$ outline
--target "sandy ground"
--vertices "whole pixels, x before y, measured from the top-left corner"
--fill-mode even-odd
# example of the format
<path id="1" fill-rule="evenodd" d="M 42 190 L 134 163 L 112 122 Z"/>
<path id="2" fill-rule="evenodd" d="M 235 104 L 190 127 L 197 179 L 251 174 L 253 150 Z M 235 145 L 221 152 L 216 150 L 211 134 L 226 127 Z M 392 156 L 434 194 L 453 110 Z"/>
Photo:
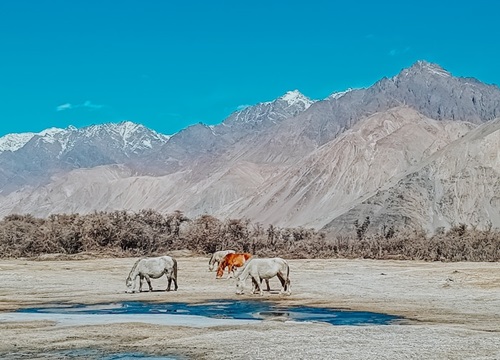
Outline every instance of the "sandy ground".
<path id="1" fill-rule="evenodd" d="M 331 260 L 290 260 L 292 293 L 289 297 L 281 296 L 275 291 L 262 297 L 255 295 L 236 296 L 234 280 L 215 280 L 215 274 L 207 271 L 207 258 L 179 258 L 179 288 L 178 292 L 125 293 L 125 280 L 135 258 L 56 261 L 0 260 L 0 316 L 18 308 L 54 303 L 96 303 L 137 300 L 198 302 L 216 299 L 254 299 L 271 300 L 292 305 L 309 305 L 372 311 L 404 316 L 409 320 L 403 325 L 373 326 L 334 326 L 326 324 L 294 323 L 270 320 L 251 324 L 226 324 L 209 327 L 195 327 L 141 323 L 75 324 L 66 325 L 52 321 L 0 321 L 0 358 L 50 358 L 44 354 L 52 351 L 70 349 L 97 349 L 105 351 L 134 351 L 166 355 L 172 354 L 199 359 L 271 359 L 276 358 L 299 359 L 500 359 L 500 263 L 432 263 L 408 261 Z M 166 279 L 153 280 L 154 289 L 166 289 Z M 270 282 L 273 290 L 279 290 L 279 282 L 275 278 Z"/>

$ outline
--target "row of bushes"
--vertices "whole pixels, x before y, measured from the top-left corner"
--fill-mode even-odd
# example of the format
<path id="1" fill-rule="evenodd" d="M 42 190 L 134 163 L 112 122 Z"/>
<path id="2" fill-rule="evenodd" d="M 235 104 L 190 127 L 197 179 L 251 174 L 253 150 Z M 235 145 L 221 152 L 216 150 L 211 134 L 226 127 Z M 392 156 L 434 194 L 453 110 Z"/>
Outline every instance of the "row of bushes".
<path id="1" fill-rule="evenodd" d="M 0 258 L 35 257 L 44 254 L 61 253 L 68 254 L 89 253 L 118 256 L 149 256 L 163 254 L 173 250 L 187 249 L 200 254 L 208 254 L 218 250 L 230 248 L 263 256 L 280 256 L 288 258 L 325 258 L 330 257 L 388 259 L 404 259 L 438 261 L 498 261 L 500 257 L 500 233 L 496 230 L 479 230 L 462 224 L 446 231 L 430 236 L 421 231 L 388 229 L 384 228 L 374 232 L 368 232 L 369 218 L 361 224 L 354 222 L 352 234 L 334 236 L 303 227 L 293 228 L 267 227 L 242 219 L 221 220 L 207 214 L 190 220 L 180 211 L 165 215 L 153 210 L 145 210 L 135 213 L 123 211 L 97 212 L 90 214 L 64 214 L 52 215 L 47 218 L 36 218 L 30 215 L 9 215 L 0 222 Z"/>

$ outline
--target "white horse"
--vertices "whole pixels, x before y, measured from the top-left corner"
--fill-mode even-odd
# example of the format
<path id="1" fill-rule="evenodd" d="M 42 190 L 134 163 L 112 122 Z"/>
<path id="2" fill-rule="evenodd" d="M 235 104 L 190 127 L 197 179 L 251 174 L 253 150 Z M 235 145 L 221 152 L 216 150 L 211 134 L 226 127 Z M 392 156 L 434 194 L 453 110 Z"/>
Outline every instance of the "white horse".
<path id="1" fill-rule="evenodd" d="M 168 285 L 166 291 L 170 291 L 172 280 L 174 283 L 174 291 L 177 291 L 178 287 L 177 282 L 177 261 L 169 256 L 160 256 L 162 257 L 150 258 L 145 258 L 137 260 L 133 266 L 126 280 L 127 292 L 135 292 L 137 276 L 139 278 L 139 292 L 141 292 L 143 279 L 146 279 L 149 286 L 149 291 L 153 291 L 150 279 L 157 279 L 166 274 L 168 281 Z"/>
<path id="2" fill-rule="evenodd" d="M 243 268 L 236 276 L 237 277 L 236 294 L 243 294 L 244 285 L 247 278 L 251 276 L 252 282 L 252 294 L 258 290 L 261 296 L 263 294 L 261 284 L 262 280 L 266 280 L 269 289 L 269 285 L 268 280 L 276 275 L 281 282 L 282 288 L 279 294 L 285 294 L 289 295 L 291 294 L 288 263 L 284 259 L 276 257 L 278 258 L 253 258 L 249 260 Z"/>
<path id="3" fill-rule="evenodd" d="M 233 250 L 221 250 L 223 251 L 218 251 L 212 254 L 212 255 L 209 261 L 209 271 L 212 271 L 219 266 L 220 263 L 225 256 L 230 253 L 235 253 L 235 251 Z"/>

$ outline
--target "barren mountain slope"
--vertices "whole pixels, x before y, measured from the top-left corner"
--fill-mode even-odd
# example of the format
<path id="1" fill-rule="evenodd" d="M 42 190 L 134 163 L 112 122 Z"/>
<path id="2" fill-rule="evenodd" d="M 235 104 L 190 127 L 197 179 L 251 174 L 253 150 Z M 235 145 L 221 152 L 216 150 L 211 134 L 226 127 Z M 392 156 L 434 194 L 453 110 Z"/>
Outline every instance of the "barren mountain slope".
<path id="1" fill-rule="evenodd" d="M 500 227 L 500 118 L 482 125 L 433 155 L 427 160 L 413 169 L 396 184 L 390 184 L 360 204 L 328 224 L 325 228 L 331 231 L 340 231 L 351 227 L 354 220 L 370 216 L 372 220 L 372 229 L 376 229 L 383 224 L 406 225 L 424 229 L 431 232 L 442 226 L 447 228 L 462 223 L 469 225 L 476 225 L 482 228 L 490 226 Z"/>
<path id="2" fill-rule="evenodd" d="M 436 151 L 468 132 L 474 126 L 468 123 L 431 120 L 408 107 L 398 107 L 385 112 L 375 114 L 361 121 L 334 140 L 324 145 L 309 156 L 268 180 L 252 197 L 238 203 L 232 208 L 228 209 L 228 213 L 235 213 L 261 222 L 290 226 L 305 225 L 315 227 L 323 226 L 393 178 L 403 174 L 409 167 L 418 163 Z"/>
<path id="3" fill-rule="evenodd" d="M 215 172 L 201 181 L 189 171 L 175 173 L 162 176 L 147 176 L 134 174 L 128 167 L 120 165 L 101 166 L 89 169 L 79 169 L 53 178 L 51 183 L 37 188 L 14 192 L 0 198 L 0 217 L 13 213 L 30 213 L 35 216 L 43 217 L 58 213 L 88 213 L 94 211 L 128 210 L 133 211 L 150 208 L 165 212 L 184 210 L 190 216 L 206 213 L 216 214 L 225 206 L 246 197 L 250 196 L 255 190 L 269 175 L 270 169 L 265 166 L 261 167 L 253 164 L 243 163 Z"/>
<path id="4" fill-rule="evenodd" d="M 390 180 L 401 176 L 411 167 L 472 129 L 469 123 L 438 121 L 432 120 L 407 107 L 399 107 L 366 118 L 340 136 L 297 163 L 287 167 L 238 160 L 213 169 L 207 163 L 204 171 L 190 170 L 157 177 L 135 175 L 125 166 L 106 166 L 85 170 L 80 169 L 56 178 L 52 183 L 34 190 L 30 194 L 19 192 L 11 194 L 3 200 L 0 215 L 5 215 L 11 212 L 23 213 L 27 212 L 40 216 L 61 212 L 90 212 L 96 210 L 139 210 L 143 208 L 153 208 L 163 211 L 183 210 L 190 216 L 207 213 L 224 217 L 247 217 L 256 221 L 284 226 L 306 226 L 321 227 L 365 199 Z"/>

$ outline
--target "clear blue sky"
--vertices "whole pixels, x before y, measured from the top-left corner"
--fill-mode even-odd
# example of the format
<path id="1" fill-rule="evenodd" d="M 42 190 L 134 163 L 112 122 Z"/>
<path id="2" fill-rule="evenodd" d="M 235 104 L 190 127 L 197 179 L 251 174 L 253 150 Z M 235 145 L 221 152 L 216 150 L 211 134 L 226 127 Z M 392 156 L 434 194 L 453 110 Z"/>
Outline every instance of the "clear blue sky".
<path id="1" fill-rule="evenodd" d="M 48 127 L 86 126 L 90 124 L 126 120 L 141 123 L 162 133 L 171 134 L 195 122 L 218 123 L 240 106 L 274 99 L 289 90 L 298 89 L 310 98 L 323 98 L 335 91 L 371 85 L 383 76 L 391 76 L 420 59 L 436 62 L 456 75 L 475 77 L 485 82 L 500 84 L 500 27 L 498 23 L 500 3 L 495 1 L 345 1 L 280 1 L 264 0 L 240 1 L 84 0 L 5 0 L 0 2 L 0 136 L 13 132 L 39 131 Z"/>

